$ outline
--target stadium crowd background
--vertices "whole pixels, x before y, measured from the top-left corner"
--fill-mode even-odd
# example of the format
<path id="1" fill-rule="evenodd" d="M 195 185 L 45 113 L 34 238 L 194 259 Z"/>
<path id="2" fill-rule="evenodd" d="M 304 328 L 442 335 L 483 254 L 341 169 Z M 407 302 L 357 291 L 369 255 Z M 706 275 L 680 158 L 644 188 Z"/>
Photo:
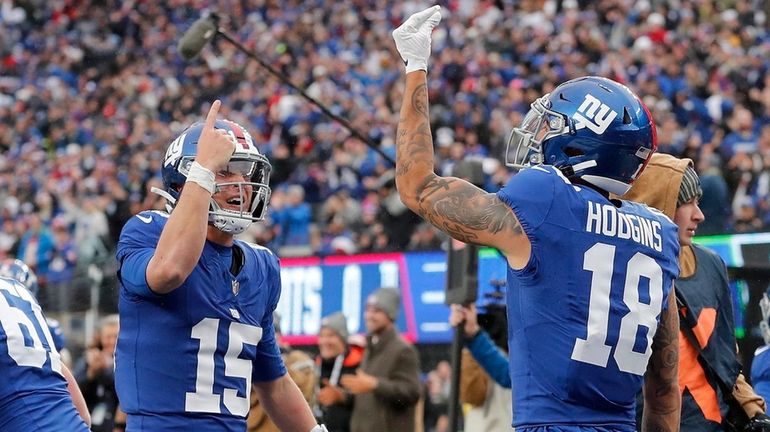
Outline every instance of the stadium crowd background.
<path id="1" fill-rule="evenodd" d="M 389 33 L 408 15 L 429 5 L 425 2 L 290 0 L 218 1 L 0 0 L 0 257 L 16 256 L 33 267 L 42 281 L 42 306 L 53 313 L 86 310 L 93 285 L 100 287 L 99 311 L 115 311 L 114 245 L 124 222 L 139 210 L 164 208 L 163 200 L 148 190 L 162 185 L 159 175 L 165 147 L 185 127 L 200 118 L 215 97 L 223 100 L 222 116 L 247 126 L 273 164 L 271 210 L 267 223 L 254 224 L 245 236 L 286 256 L 406 250 L 440 249 L 444 238 L 406 209 L 396 195 L 390 164 L 225 42 L 217 39 L 198 59 L 186 63 L 175 50 L 180 36 L 206 7 L 214 5 L 225 14 L 222 25 L 301 87 L 377 142 L 385 152 L 394 155 L 394 138 L 402 89 L 397 80 L 403 70 Z M 510 1 L 455 0 L 444 3 L 443 22 L 434 34 L 430 73 L 431 113 L 440 168 L 446 175 L 458 161 L 476 157 L 483 162 L 486 190 L 495 191 L 511 175 L 502 162 L 509 128 L 519 123 L 532 100 L 566 80 L 584 74 L 603 75 L 625 83 L 643 97 L 657 121 L 660 151 L 694 158 L 705 192 L 700 205 L 707 217 L 698 234 L 763 231 L 770 225 L 770 42 L 767 18 L 770 1 L 532 0 Z"/>

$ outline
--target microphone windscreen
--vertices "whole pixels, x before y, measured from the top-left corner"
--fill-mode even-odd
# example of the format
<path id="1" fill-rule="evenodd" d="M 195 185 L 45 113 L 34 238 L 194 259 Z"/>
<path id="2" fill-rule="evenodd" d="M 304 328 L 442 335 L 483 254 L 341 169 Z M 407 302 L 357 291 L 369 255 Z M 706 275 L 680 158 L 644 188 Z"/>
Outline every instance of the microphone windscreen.
<path id="1" fill-rule="evenodd" d="M 215 36 L 217 29 L 215 22 L 210 17 L 204 17 L 199 19 L 187 30 L 178 43 L 178 51 L 183 58 L 189 60 L 197 56 L 202 50 L 205 45 Z"/>

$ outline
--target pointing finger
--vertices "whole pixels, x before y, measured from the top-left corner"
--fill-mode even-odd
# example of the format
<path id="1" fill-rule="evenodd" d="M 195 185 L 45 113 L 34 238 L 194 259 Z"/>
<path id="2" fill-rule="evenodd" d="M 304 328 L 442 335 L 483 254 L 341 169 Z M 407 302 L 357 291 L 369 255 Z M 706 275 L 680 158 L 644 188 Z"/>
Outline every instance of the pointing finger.
<path id="1" fill-rule="evenodd" d="M 214 128 L 218 113 L 221 103 L 219 100 L 215 100 L 212 104 L 205 120 L 204 129 L 212 129 Z"/>

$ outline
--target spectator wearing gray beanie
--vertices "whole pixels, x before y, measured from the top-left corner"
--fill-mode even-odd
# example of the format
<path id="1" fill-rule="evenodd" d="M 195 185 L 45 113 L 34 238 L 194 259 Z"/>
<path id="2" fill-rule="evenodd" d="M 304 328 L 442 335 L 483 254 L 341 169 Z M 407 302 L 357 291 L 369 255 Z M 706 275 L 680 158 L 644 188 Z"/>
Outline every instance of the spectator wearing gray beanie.
<path id="1" fill-rule="evenodd" d="M 367 298 L 367 306 L 372 306 L 384 312 L 389 317 L 391 321 L 395 322 L 398 317 L 400 302 L 400 295 L 398 290 L 394 288 L 388 288 L 384 287 L 378 289 Z"/>
<path id="2" fill-rule="evenodd" d="M 700 184 L 700 180 L 698 175 L 692 165 L 688 165 L 683 173 L 676 205 L 677 208 L 686 203 L 690 202 L 695 198 L 699 199 L 703 194 Z"/>
<path id="3" fill-rule="evenodd" d="M 341 385 L 355 396 L 351 424 L 351 432 L 413 432 L 415 428 L 415 407 L 421 393 L 419 357 L 414 347 L 400 336 L 395 324 L 398 317 L 400 302 L 400 295 L 397 288 L 379 288 L 367 298 L 364 316 L 368 335 L 368 341 L 361 366 L 355 374 L 343 374 L 340 380 Z"/>
<path id="4" fill-rule="evenodd" d="M 345 345 L 347 345 L 347 340 L 349 336 L 349 332 L 347 326 L 347 320 L 345 316 L 342 312 L 336 312 L 321 319 L 321 330 L 327 328 L 331 330 L 339 336 L 342 340 Z"/>
<path id="5" fill-rule="evenodd" d="M 346 316 L 341 312 L 336 312 L 322 319 L 318 339 L 319 356 L 315 359 L 319 374 L 317 397 L 317 414 L 325 425 L 331 430 L 337 432 L 345 432 L 350 431 L 350 421 L 353 409 L 354 396 L 338 385 L 340 376 L 344 374 L 355 374 L 362 358 L 362 350 L 350 350 L 347 341 L 349 335 Z"/>

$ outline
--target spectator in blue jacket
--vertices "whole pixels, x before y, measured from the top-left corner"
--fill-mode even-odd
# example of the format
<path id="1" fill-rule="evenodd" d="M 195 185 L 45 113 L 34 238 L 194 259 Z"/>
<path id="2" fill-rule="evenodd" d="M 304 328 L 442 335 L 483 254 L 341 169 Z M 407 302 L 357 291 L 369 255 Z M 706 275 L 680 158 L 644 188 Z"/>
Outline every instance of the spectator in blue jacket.
<path id="1" fill-rule="evenodd" d="M 507 355 L 507 323 L 504 306 L 488 308 L 487 313 L 481 316 L 487 318 L 480 324 L 474 303 L 466 307 L 455 304 L 451 307 L 449 322 L 453 326 L 462 325 L 467 350 L 463 350 L 460 383 L 460 400 L 473 406 L 465 415 L 465 432 L 509 432 L 512 418 L 511 403 L 511 379 L 509 371 Z"/>
<path id="2" fill-rule="evenodd" d="M 509 371 L 507 353 L 497 346 L 487 332 L 481 328 L 478 322 L 478 316 L 475 304 L 464 306 L 453 303 L 449 320 L 450 324 L 454 327 L 462 324 L 465 338 L 465 345 L 473 357 L 490 377 L 497 383 L 506 388 L 511 388 L 511 379 Z"/>

